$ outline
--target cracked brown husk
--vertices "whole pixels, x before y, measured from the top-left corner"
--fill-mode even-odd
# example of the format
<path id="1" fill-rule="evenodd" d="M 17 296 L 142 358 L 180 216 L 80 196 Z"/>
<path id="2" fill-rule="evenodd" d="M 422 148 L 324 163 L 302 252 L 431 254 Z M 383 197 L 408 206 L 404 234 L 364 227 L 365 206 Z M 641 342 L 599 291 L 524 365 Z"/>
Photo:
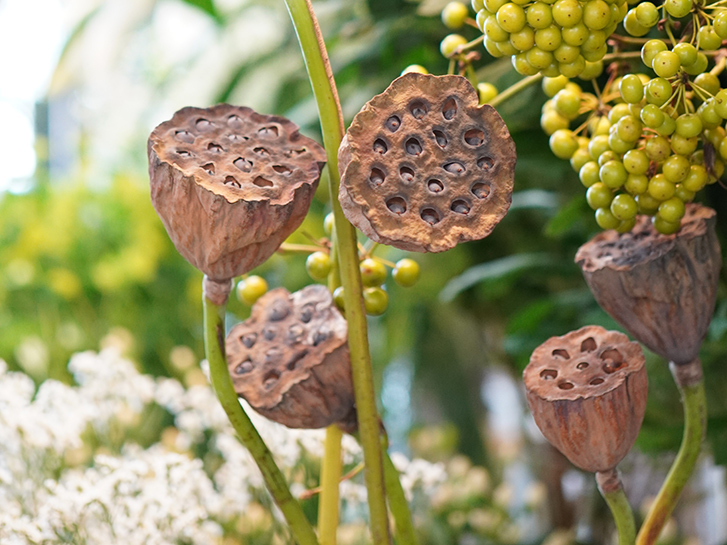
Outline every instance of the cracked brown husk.
<path id="1" fill-rule="evenodd" d="M 714 210 L 697 204 L 688 204 L 680 231 L 671 235 L 660 234 L 653 227 L 648 217 L 640 217 L 631 233 L 619 234 L 614 231 L 603 232 L 581 247 L 576 255 L 576 259 L 597 302 L 634 337 L 654 352 L 679 365 L 693 361 L 697 356 L 714 311 L 721 260 L 720 246 L 715 232 L 716 216 Z"/>
<path id="2" fill-rule="evenodd" d="M 208 109 L 182 108 L 172 118 L 155 128 L 148 139 L 148 152 L 152 202 L 177 250 L 191 263 L 214 281 L 224 281 L 247 272 L 268 259 L 280 245 L 303 221 L 318 183 L 326 153 L 316 142 L 300 134 L 296 125 L 282 117 L 258 114 L 249 108 L 221 104 Z"/>
<path id="3" fill-rule="evenodd" d="M 588 326 L 559 337 L 553 337 L 535 349 L 523 374 L 529 405 L 536 423 L 548 441 L 560 451 L 577 467 L 590 472 L 606 472 L 615 468 L 632 447 L 640 429 L 645 412 L 648 385 L 644 357 L 641 347 L 621 333 L 607 330 L 598 326 Z"/>
<path id="4" fill-rule="evenodd" d="M 257 411 L 268 418 L 292 428 L 320 428 L 336 423 L 346 431 L 353 432 L 356 427 L 354 397 L 347 337 L 347 323 L 333 303 L 331 295 L 325 286 L 314 284 L 292 294 L 283 288 L 273 289 L 255 302 L 250 319 L 233 327 L 227 337 L 226 344 L 228 367 L 237 393 Z"/>
<path id="5" fill-rule="evenodd" d="M 486 237 L 504 216 L 510 206 L 516 157 L 515 147 L 507 128 L 498 113 L 490 105 L 479 105 L 477 92 L 466 79 L 460 76 L 437 76 L 409 73 L 395 80 L 385 91 L 368 102 L 354 118 L 339 149 L 339 170 L 341 177 L 339 200 L 348 220 L 374 241 L 410 251 L 439 252 L 451 249 L 459 243 Z"/>

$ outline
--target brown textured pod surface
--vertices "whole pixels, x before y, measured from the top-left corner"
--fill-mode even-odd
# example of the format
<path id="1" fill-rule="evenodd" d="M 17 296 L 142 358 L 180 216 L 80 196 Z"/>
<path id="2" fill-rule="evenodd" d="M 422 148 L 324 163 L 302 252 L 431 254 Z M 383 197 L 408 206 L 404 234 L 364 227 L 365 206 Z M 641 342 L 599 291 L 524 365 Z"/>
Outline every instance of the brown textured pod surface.
<path id="1" fill-rule="evenodd" d="M 516 151 L 508 130 L 498 113 L 489 105 L 479 106 L 477 91 L 462 76 L 437 76 L 409 73 L 395 80 L 385 91 L 368 102 L 355 117 L 339 149 L 339 169 L 341 176 L 339 199 L 348 220 L 374 241 L 412 251 L 442 252 L 462 242 L 484 238 L 506 214 L 511 202 Z"/>
<path id="2" fill-rule="evenodd" d="M 247 400 L 253 408 L 268 418 L 292 428 L 321 428 L 337 422 L 346 432 L 355 429 L 354 397 L 347 339 L 347 323 L 333 304 L 330 292 L 323 285 L 311 285 L 292 294 L 283 288 L 272 289 L 254 304 L 250 318 L 232 328 L 226 340 L 228 366 L 237 394 Z"/>
<path id="3" fill-rule="evenodd" d="M 192 264 L 214 280 L 226 280 L 245 273 L 266 260 L 303 221 L 318 183 L 326 153 L 316 142 L 299 134 L 297 126 L 285 118 L 259 114 L 248 108 L 221 104 L 208 109 L 182 108 L 173 117 L 155 128 L 148 139 L 148 152 L 152 202 L 177 250 Z"/>
<path id="4" fill-rule="evenodd" d="M 638 340 L 655 352 L 677 364 L 685 364 L 696 358 L 712 317 L 715 305 L 718 280 L 721 263 L 721 251 L 715 231 L 716 217 L 714 210 L 697 204 L 688 204 L 680 232 L 670 235 L 664 235 L 657 232 L 647 217 L 641 217 L 632 231 L 621 235 L 614 231 L 603 232 L 581 247 L 576 255 L 576 259 L 597 302 Z"/>
<path id="5" fill-rule="evenodd" d="M 629 341 L 625 335 L 596 326 L 588 326 L 562 336 L 551 338 L 534 350 L 524 374 L 528 402 L 537 425 L 551 444 L 559 450 L 575 465 L 586 471 L 594 472 L 612 470 L 630 450 L 639 432 L 646 408 L 647 388 L 647 377 L 643 353 L 638 343 Z"/>

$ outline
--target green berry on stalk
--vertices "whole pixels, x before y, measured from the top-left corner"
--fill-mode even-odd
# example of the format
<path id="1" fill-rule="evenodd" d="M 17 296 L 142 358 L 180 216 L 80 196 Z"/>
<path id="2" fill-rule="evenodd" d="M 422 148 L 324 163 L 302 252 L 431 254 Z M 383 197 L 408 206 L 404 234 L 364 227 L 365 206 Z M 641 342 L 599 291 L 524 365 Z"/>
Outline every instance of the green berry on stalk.
<path id="1" fill-rule="evenodd" d="M 537 47 L 531 48 L 531 50 L 524 54 L 527 61 L 530 65 L 538 70 L 543 70 L 549 67 L 553 62 L 553 56 L 551 52 L 545 51 Z"/>
<path id="2" fill-rule="evenodd" d="M 608 135 L 611 124 L 607 117 L 596 116 L 590 119 L 588 123 L 588 129 L 589 133 L 593 136 L 604 135 Z"/>
<path id="3" fill-rule="evenodd" d="M 497 96 L 498 92 L 497 88 L 493 84 L 485 82 L 477 84 L 477 89 L 479 96 L 479 100 L 480 104 L 484 104 L 488 102 Z"/>
<path id="4" fill-rule="evenodd" d="M 580 172 L 581 168 L 587 163 L 591 161 L 591 158 L 587 148 L 579 147 L 573 155 L 570 160 L 571 166 L 575 172 Z"/>
<path id="5" fill-rule="evenodd" d="M 543 2 L 535 2 L 526 9 L 526 19 L 529 26 L 536 30 L 546 28 L 552 23 L 553 19 L 551 6 Z"/>
<path id="6" fill-rule="evenodd" d="M 484 32 L 484 25 L 486 18 L 493 14 L 484 9 L 477 12 L 475 19 L 476 24 L 478 29 L 482 32 Z"/>
<path id="7" fill-rule="evenodd" d="M 611 20 L 611 15 L 609 5 L 602 0 L 589 0 L 585 5 L 583 9 L 583 22 L 588 27 L 595 30 L 599 30 L 607 27 Z"/>
<path id="8" fill-rule="evenodd" d="M 535 43 L 534 38 L 535 34 L 532 28 L 528 26 L 526 26 L 518 32 L 510 34 L 509 42 L 517 51 L 527 51 L 533 47 Z"/>
<path id="9" fill-rule="evenodd" d="M 586 61 L 585 63 L 585 67 L 581 73 L 578 77 L 583 80 L 590 81 L 598 77 L 602 74 L 603 70 L 603 62 L 599 60 L 594 62 Z"/>
<path id="10" fill-rule="evenodd" d="M 720 146 L 722 141 L 726 136 L 725 129 L 721 127 L 718 127 L 714 129 L 705 130 L 703 134 L 703 139 L 708 142 L 711 143 L 714 148 L 718 149 Z"/>
<path id="11" fill-rule="evenodd" d="M 612 150 L 608 150 L 599 155 L 598 162 L 599 168 L 605 164 L 610 161 L 616 161 L 620 162 L 621 160 L 620 156 Z"/>
<path id="12" fill-rule="evenodd" d="M 577 117 L 581 102 L 580 94 L 576 94 L 575 92 L 565 89 L 563 89 L 557 93 L 553 99 L 553 104 L 557 112 L 561 115 L 569 119 L 573 119 Z"/>
<path id="13" fill-rule="evenodd" d="M 580 54 L 580 48 L 561 43 L 561 45 L 553 52 L 555 60 L 560 64 L 564 64 L 566 65 L 577 62 L 579 58 L 582 58 Z M 585 66 L 585 59 L 579 67 L 581 73 Z"/>
<path id="14" fill-rule="evenodd" d="M 636 37 L 640 37 L 645 35 L 650 31 L 650 27 L 641 24 L 639 20 L 635 11 L 631 9 L 627 14 L 623 22 L 624 28 L 629 35 Z"/>
<path id="15" fill-rule="evenodd" d="M 608 208 L 613 198 L 613 191 L 601 182 L 599 182 L 589 187 L 586 193 L 586 199 L 588 204 L 593 210 L 597 210 L 599 208 Z"/>
<path id="16" fill-rule="evenodd" d="M 251 275 L 238 282 L 236 289 L 236 293 L 239 300 L 246 305 L 251 306 L 268 291 L 268 285 L 264 278 L 257 275 Z"/>
<path id="17" fill-rule="evenodd" d="M 541 115 L 540 124 L 544 132 L 549 136 L 559 130 L 569 128 L 569 121 L 555 111 L 546 111 Z"/>
<path id="18" fill-rule="evenodd" d="M 682 42 L 675 45 L 673 51 L 679 58 L 681 65 L 685 66 L 692 65 L 697 61 L 698 51 L 695 46 L 691 44 L 686 42 Z"/>
<path id="19" fill-rule="evenodd" d="M 504 5 L 509 0 L 484 0 L 484 8 L 491 13 L 495 14 L 502 5 Z"/>
<path id="20" fill-rule="evenodd" d="M 325 234 L 330 237 L 333 232 L 335 221 L 333 212 L 330 212 L 325 216 L 323 224 Z"/>
<path id="21" fill-rule="evenodd" d="M 629 174 L 626 181 L 624 185 L 625 190 L 632 195 L 639 195 L 647 191 L 648 187 L 649 178 L 644 174 Z"/>
<path id="22" fill-rule="evenodd" d="M 621 161 L 611 160 L 601 166 L 599 172 L 599 179 L 603 184 L 612 189 L 619 189 L 626 181 L 628 174 Z"/>
<path id="23" fill-rule="evenodd" d="M 568 83 L 568 79 L 564 76 L 558 76 L 551 78 L 545 77 L 542 81 L 542 88 L 544 92 L 548 97 L 552 98 L 560 91 L 565 88 L 566 84 Z"/>
<path id="24" fill-rule="evenodd" d="M 471 4 L 473 11 L 478 12 L 484 9 L 484 0 L 471 0 Z"/>
<path id="25" fill-rule="evenodd" d="M 531 65 L 528 61 L 525 53 L 519 53 L 521 54 L 514 55 L 511 60 L 513 67 L 519 74 L 528 76 L 537 74 L 539 70 Z"/>
<path id="26" fill-rule="evenodd" d="M 662 173 L 668 181 L 675 183 L 682 182 L 687 176 L 690 170 L 689 160 L 685 157 L 681 155 L 672 155 L 662 164 Z"/>
<path id="27" fill-rule="evenodd" d="M 690 13 L 693 7 L 692 0 L 666 0 L 665 4 L 666 10 L 671 17 L 678 19 L 684 17 Z"/>
<path id="28" fill-rule="evenodd" d="M 557 0 L 552 8 L 552 16 L 556 24 L 562 27 L 570 27 L 575 25 L 581 21 L 583 10 L 581 4 L 578 0 Z"/>
<path id="29" fill-rule="evenodd" d="M 411 287 L 418 281 L 420 274 L 420 265 L 415 261 L 408 258 L 404 258 L 396 262 L 395 266 L 392 272 L 392 276 L 395 282 L 403 287 Z"/>
<path id="30" fill-rule="evenodd" d="M 615 217 L 621 221 L 629 220 L 635 217 L 638 211 L 638 207 L 633 197 L 627 193 L 622 193 L 615 196 L 612 201 L 610 207 L 611 212 Z"/>
<path id="31" fill-rule="evenodd" d="M 504 56 L 500 50 L 497 43 L 491 40 L 489 37 L 485 36 L 483 42 L 484 46 L 487 51 L 492 57 L 497 58 Z"/>
<path id="32" fill-rule="evenodd" d="M 663 122 L 665 117 L 663 111 L 659 107 L 654 104 L 647 104 L 642 109 L 640 113 L 640 117 L 645 126 L 654 129 L 658 128 Z"/>
<path id="33" fill-rule="evenodd" d="M 376 259 L 366 258 L 360 262 L 360 270 L 363 286 L 380 286 L 385 281 L 387 273 L 385 265 Z"/>
<path id="34" fill-rule="evenodd" d="M 659 19 L 659 11 L 653 3 L 649 2 L 642 2 L 636 6 L 633 10 L 638 21 L 642 25 L 648 28 L 654 27 Z"/>
<path id="35" fill-rule="evenodd" d="M 664 201 L 674 196 L 675 190 L 675 184 L 671 182 L 662 174 L 656 174 L 649 182 L 648 189 L 648 193 L 658 201 Z"/>
<path id="36" fill-rule="evenodd" d="M 654 198 L 647 192 L 646 192 L 634 197 L 638 205 L 640 214 L 653 215 L 657 212 L 660 201 Z"/>
<path id="37" fill-rule="evenodd" d="M 597 162 L 601 154 L 610 149 L 608 140 L 608 136 L 604 135 L 597 135 L 592 138 L 588 146 L 589 153 L 594 160 Z"/>
<path id="38" fill-rule="evenodd" d="M 727 89 L 721 89 L 714 97 L 714 106 L 716 111 L 718 115 L 724 119 L 727 119 Z"/>
<path id="39" fill-rule="evenodd" d="M 668 140 L 665 137 L 659 136 L 648 139 L 645 146 L 645 152 L 649 159 L 658 163 L 665 161 L 671 153 L 671 148 Z"/>
<path id="40" fill-rule="evenodd" d="M 695 193 L 686 189 L 683 184 L 677 184 L 676 188 L 675 197 L 685 203 L 690 202 L 694 199 Z"/>
<path id="41" fill-rule="evenodd" d="M 719 92 L 721 85 L 718 77 L 708 72 L 697 75 L 694 80 L 695 84 L 703 89 L 708 93 L 713 96 Z"/>
<path id="42" fill-rule="evenodd" d="M 455 30 L 461 28 L 464 24 L 469 15 L 469 11 L 466 5 L 456 1 L 454 1 L 447 4 L 442 11 L 441 14 L 442 21 L 447 28 Z"/>
<path id="43" fill-rule="evenodd" d="M 685 206 L 683 201 L 676 197 L 673 197 L 661 203 L 658 209 L 659 216 L 666 221 L 672 223 L 679 222 L 685 213 Z"/>
<path id="44" fill-rule="evenodd" d="M 616 130 L 619 138 L 627 142 L 634 142 L 641 137 L 642 127 L 640 120 L 630 115 L 621 118 L 617 123 Z"/>
<path id="45" fill-rule="evenodd" d="M 707 101 L 701 104 L 697 110 L 697 114 L 700 118 L 704 129 L 713 129 L 719 126 L 723 120 L 717 113 L 714 106 L 714 99 L 708 99 Z"/>
<path id="46" fill-rule="evenodd" d="M 664 136 L 668 136 L 674 133 L 676 129 L 676 123 L 674 119 L 668 115 L 666 115 L 662 124 L 656 129 L 659 135 Z"/>
<path id="47" fill-rule="evenodd" d="M 716 14 L 714 21 L 714 28 L 719 37 L 723 39 L 727 39 L 727 10 L 721 8 Z"/>
<path id="48" fill-rule="evenodd" d="M 334 302 L 338 309 L 342 311 L 345 309 L 344 292 L 344 287 L 340 286 L 334 290 L 333 294 L 333 298 Z"/>
<path id="49" fill-rule="evenodd" d="M 705 25 L 700 27 L 698 34 L 700 49 L 710 51 L 718 49 L 721 47 L 722 40 L 711 25 Z"/>
<path id="50" fill-rule="evenodd" d="M 699 136 L 703 130 L 702 122 L 699 116 L 695 114 L 688 113 L 679 116 L 676 120 L 676 133 L 685 138 L 690 138 Z"/>
<path id="51" fill-rule="evenodd" d="M 643 45 L 641 51 L 641 56 L 643 63 L 647 66 L 652 66 L 652 62 L 656 55 L 660 52 L 667 51 L 667 45 L 661 40 L 654 39 L 650 40 Z"/>
<path id="52" fill-rule="evenodd" d="M 383 314 L 386 310 L 388 306 L 388 293 L 379 287 L 368 287 L 363 290 L 364 307 L 365 307 L 366 314 L 373 316 L 378 316 Z"/>
<path id="53" fill-rule="evenodd" d="M 488 17 L 485 22 L 484 31 L 486 36 L 493 41 L 498 42 L 503 42 L 509 39 L 509 35 L 499 24 L 495 15 Z"/>
<path id="54" fill-rule="evenodd" d="M 680 222 L 668 222 L 658 215 L 656 215 L 652 220 L 653 225 L 656 230 L 664 235 L 668 235 L 676 233 L 681 227 Z"/>
<path id="55" fill-rule="evenodd" d="M 697 137 L 685 138 L 677 133 L 671 136 L 671 146 L 673 151 L 679 155 L 688 156 L 696 150 L 699 140 Z"/>
<path id="56" fill-rule="evenodd" d="M 580 46 L 584 44 L 589 35 L 589 30 L 582 22 L 572 27 L 564 28 L 561 32 L 563 42 L 569 45 L 576 46 Z"/>
<path id="57" fill-rule="evenodd" d="M 690 170 L 687 176 L 682 183 L 683 187 L 688 191 L 695 193 L 701 190 L 708 182 L 708 174 L 706 168 L 702 165 L 690 165 Z"/>
<path id="58" fill-rule="evenodd" d="M 595 218 L 598 225 L 604 230 L 615 229 L 620 225 L 621 221 L 614 216 L 609 208 L 600 208 L 595 211 Z"/>
<path id="59" fill-rule="evenodd" d="M 636 221 L 636 217 L 630 219 L 621 221 L 620 225 L 616 229 L 616 231 L 623 234 L 632 230 Z"/>
<path id="60" fill-rule="evenodd" d="M 459 47 L 464 45 L 468 42 L 463 36 L 456 34 L 450 34 L 443 39 L 440 44 L 440 51 L 442 55 L 446 58 L 451 57 Z"/>
<path id="61" fill-rule="evenodd" d="M 608 138 L 608 142 L 610 149 L 618 153 L 624 153 L 633 148 L 635 144 L 635 141 L 626 141 L 621 138 L 618 134 L 618 132 L 614 130 L 610 134 Z"/>
<path id="62" fill-rule="evenodd" d="M 619 83 L 619 90 L 622 97 L 627 103 L 638 103 L 643 99 L 644 93 L 644 88 L 640 78 L 634 74 L 630 74 L 623 77 Z"/>
<path id="63" fill-rule="evenodd" d="M 583 165 L 579 171 L 579 178 L 582 184 L 587 188 L 599 182 L 599 165 L 594 161 L 589 161 Z"/>
<path id="64" fill-rule="evenodd" d="M 676 75 L 681 67 L 680 57 L 672 51 L 667 50 L 656 54 L 652 63 L 652 67 L 657 76 L 667 79 Z"/>
<path id="65" fill-rule="evenodd" d="M 629 150 L 623 157 L 623 163 L 627 172 L 631 174 L 645 174 L 649 167 L 649 158 L 643 150 Z"/>
<path id="66" fill-rule="evenodd" d="M 558 63 L 558 69 L 561 74 L 568 77 L 582 77 L 587 65 L 587 63 L 583 57 L 579 53 L 579 55 L 573 62 L 567 63 Z M 562 44 L 560 49 L 564 47 L 571 47 L 573 46 L 564 46 Z"/>
<path id="67" fill-rule="evenodd" d="M 697 61 L 692 65 L 684 66 L 683 69 L 688 75 L 695 76 L 705 72 L 707 68 L 708 64 L 708 59 L 704 53 L 699 52 L 697 57 Z"/>
<path id="68" fill-rule="evenodd" d="M 561 129 L 552 134 L 549 140 L 549 144 L 551 149 L 556 156 L 561 159 L 570 159 L 578 148 L 578 143 L 572 131 L 565 129 Z"/>
<path id="69" fill-rule="evenodd" d="M 306 270 L 311 278 L 318 281 L 325 280 L 328 276 L 331 270 L 331 264 L 330 257 L 326 252 L 318 251 L 310 254 L 306 260 Z"/>
<path id="70" fill-rule="evenodd" d="M 614 125 L 622 118 L 626 116 L 631 115 L 629 104 L 621 103 L 613 106 L 608 115 L 608 118 L 611 124 Z"/>
<path id="71" fill-rule="evenodd" d="M 584 42 L 581 46 L 581 49 L 585 57 L 587 53 L 592 53 L 597 52 L 605 45 L 606 41 L 606 34 L 601 30 L 589 30 L 588 36 Z"/>
<path id="72" fill-rule="evenodd" d="M 554 25 L 550 25 L 549 27 L 535 31 L 535 44 L 542 50 L 551 52 L 557 49 L 562 44 L 562 37 L 560 28 Z"/>
<path id="73" fill-rule="evenodd" d="M 498 23 L 502 29 L 509 33 L 517 32 L 525 26 L 526 22 L 526 17 L 523 8 L 516 4 L 508 2 L 498 9 L 496 17 Z"/>
<path id="74" fill-rule="evenodd" d="M 425 75 L 429 73 L 427 69 L 424 67 L 420 65 L 416 64 L 414 64 L 407 66 L 403 71 L 402 69 L 401 75 L 403 75 L 409 73 L 416 73 L 425 74 Z"/>

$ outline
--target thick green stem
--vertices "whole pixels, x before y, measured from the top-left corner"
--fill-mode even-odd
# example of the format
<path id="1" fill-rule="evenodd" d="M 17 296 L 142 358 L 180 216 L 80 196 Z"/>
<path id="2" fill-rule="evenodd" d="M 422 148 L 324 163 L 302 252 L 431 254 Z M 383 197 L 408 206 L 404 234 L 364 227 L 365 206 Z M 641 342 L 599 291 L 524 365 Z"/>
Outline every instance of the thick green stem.
<path id="1" fill-rule="evenodd" d="M 365 462 L 365 480 L 368 493 L 371 532 L 374 545 L 388 545 L 390 540 L 386 502 L 382 456 L 379 441 L 379 420 L 376 404 L 368 341 L 366 317 L 363 303 L 358 251 L 355 228 L 346 220 L 337 198 L 339 181 L 337 154 L 344 133 L 343 120 L 337 93 L 324 42 L 309 0 L 285 0 L 299 40 L 318 108 L 329 173 L 329 184 L 337 241 L 337 252 L 348 325 L 348 339 L 351 361 L 359 429 Z"/>
<path id="2" fill-rule="evenodd" d="M 224 320 L 227 298 L 231 282 L 224 284 L 211 281 L 206 277 L 203 282 L 205 295 L 203 295 L 205 352 L 209 366 L 211 381 L 216 394 L 232 425 L 244 446 L 249 450 L 261 472 L 269 492 L 285 517 L 295 541 L 300 545 L 318 545 L 318 540 L 299 503 L 291 494 L 284 476 L 276 464 L 271 453 L 240 404 L 229 374 L 225 354 L 225 337 Z"/>
<path id="3" fill-rule="evenodd" d="M 387 452 L 384 449 L 384 464 L 387 492 L 389 500 L 389 504 L 395 523 L 395 533 L 397 545 L 417 545 L 417 540 L 411 514 L 405 494 L 400 481 L 400 476 L 398 471 L 391 460 Z"/>
<path id="4" fill-rule="evenodd" d="M 523 90 L 543 79 L 542 74 L 537 74 L 535 75 L 526 77 L 509 87 L 489 101 L 488 104 L 495 107 L 508 100 Z"/>
<path id="5" fill-rule="evenodd" d="M 636 537 L 636 527 L 633 512 L 624 491 L 616 469 L 610 471 L 597 473 L 596 477 L 600 491 L 611 511 L 617 527 L 619 545 L 634 545 Z"/>
<path id="6" fill-rule="evenodd" d="M 687 364 L 670 364 L 671 370 L 681 394 L 685 417 L 685 425 L 681 447 L 664 483 L 645 520 L 638 534 L 636 545 L 654 545 L 677 503 L 681 493 L 696 465 L 706 431 L 707 411 L 703 376 L 699 358 Z"/>
<path id="7" fill-rule="evenodd" d="M 318 525 L 318 531 L 321 545 L 336 545 L 337 530 L 339 518 L 339 485 L 342 471 L 341 452 L 341 446 L 342 430 L 334 424 L 327 428 L 326 433 L 324 455 L 321 472 L 321 491 L 319 504 Z"/>

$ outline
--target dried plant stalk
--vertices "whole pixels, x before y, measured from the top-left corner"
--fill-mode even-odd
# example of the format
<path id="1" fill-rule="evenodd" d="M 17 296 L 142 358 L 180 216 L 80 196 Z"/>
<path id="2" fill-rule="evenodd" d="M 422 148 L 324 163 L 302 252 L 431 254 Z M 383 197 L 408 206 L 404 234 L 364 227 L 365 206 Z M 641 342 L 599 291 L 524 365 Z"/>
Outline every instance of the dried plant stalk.
<path id="1" fill-rule="evenodd" d="M 574 464 L 584 470 L 592 472 L 605 472 L 614 469 L 631 448 L 639 432 L 645 412 L 647 393 L 647 377 L 643 353 L 638 343 L 629 341 L 625 335 L 596 326 L 588 326 L 563 336 L 551 338 L 534 351 L 523 375 L 529 404 L 536 423 L 546 438 Z"/>
<path id="2" fill-rule="evenodd" d="M 620 235 L 614 231 L 603 232 L 581 247 L 576 255 L 576 259 L 596 300 L 609 314 L 649 349 L 678 364 L 686 364 L 697 358 L 700 346 L 705 336 L 714 311 L 721 260 L 720 246 L 715 231 L 716 215 L 713 209 L 689 203 L 679 232 L 666 236 L 657 232 L 647 217 L 641 217 L 632 231 Z"/>
<path id="3" fill-rule="evenodd" d="M 253 307 L 251 316 L 248 320 L 233 327 L 227 337 L 226 348 L 229 369 L 237 394 L 246 399 L 255 410 L 270 419 L 293 428 L 321 428 L 337 422 L 346 432 L 355 429 L 354 397 L 347 339 L 347 323 L 333 304 L 330 292 L 323 285 L 311 285 L 291 295 L 285 288 L 274 289 L 263 296 Z"/>
<path id="4" fill-rule="evenodd" d="M 208 109 L 184 108 L 154 129 L 149 138 L 148 149 L 152 202 L 177 249 L 187 260 L 213 280 L 222 281 L 245 273 L 265 261 L 303 221 L 318 183 L 325 160 L 324 150 L 314 141 L 299 134 L 297 126 L 285 118 L 259 114 L 248 108 L 221 104 Z"/>
<path id="5" fill-rule="evenodd" d="M 385 92 L 373 98 L 355 117 L 339 149 L 339 171 L 341 175 L 339 198 L 346 217 L 367 236 L 375 241 L 411 251 L 442 252 L 461 242 L 480 239 L 488 235 L 510 207 L 516 157 L 515 146 L 502 119 L 490 105 L 479 106 L 477 93 L 468 81 L 460 76 L 436 76 L 408 73 L 395 80 Z"/>

